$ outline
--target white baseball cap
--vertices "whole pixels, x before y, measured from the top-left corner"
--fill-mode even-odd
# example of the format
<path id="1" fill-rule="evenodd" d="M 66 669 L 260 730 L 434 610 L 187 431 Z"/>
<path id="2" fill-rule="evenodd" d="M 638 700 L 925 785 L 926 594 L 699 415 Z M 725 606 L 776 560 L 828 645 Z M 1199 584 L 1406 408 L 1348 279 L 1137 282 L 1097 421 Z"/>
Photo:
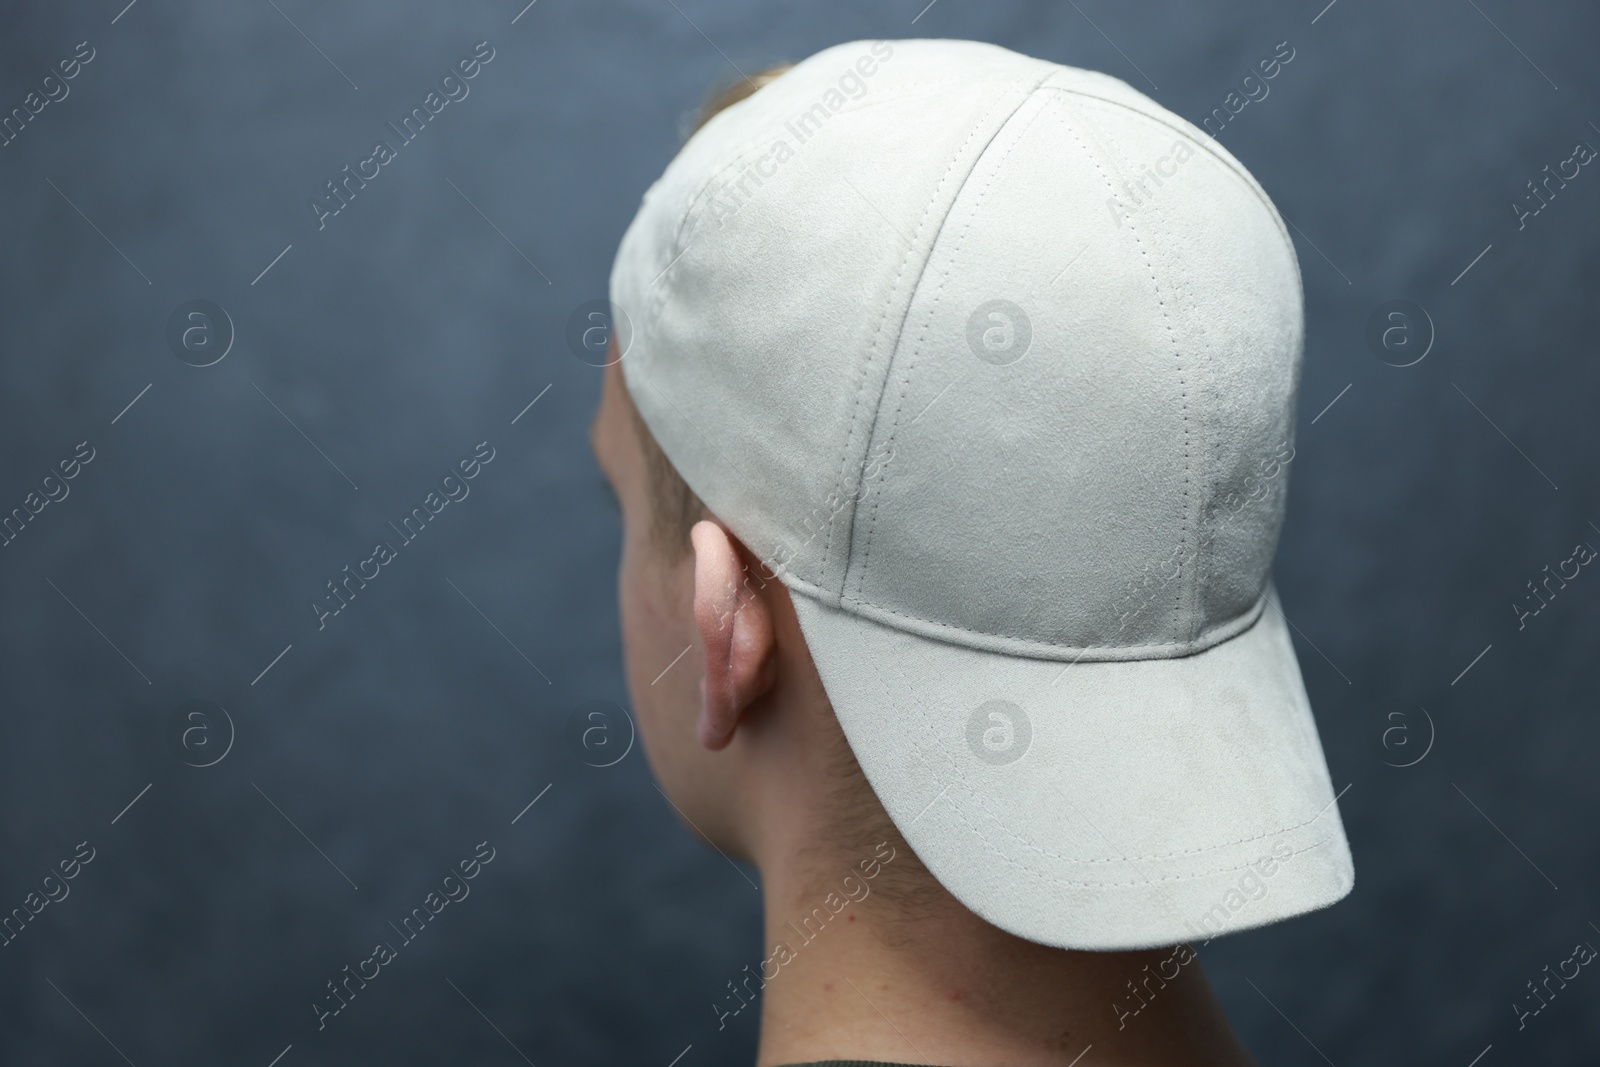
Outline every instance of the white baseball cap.
<path id="1" fill-rule="evenodd" d="M 973 41 L 914 40 L 843 43 L 814 55 L 707 122 L 650 187 L 622 242 L 609 283 L 629 395 L 685 482 L 789 588 L 807 644 L 853 752 L 893 822 L 938 882 L 981 918 L 1034 942 L 1083 950 L 1155 947 L 1251 928 L 1330 905 L 1351 891 L 1354 869 L 1302 679 L 1270 578 L 1292 448 L 1304 325 L 1299 264 L 1282 220 L 1256 180 L 1215 140 L 1120 80 Z"/>

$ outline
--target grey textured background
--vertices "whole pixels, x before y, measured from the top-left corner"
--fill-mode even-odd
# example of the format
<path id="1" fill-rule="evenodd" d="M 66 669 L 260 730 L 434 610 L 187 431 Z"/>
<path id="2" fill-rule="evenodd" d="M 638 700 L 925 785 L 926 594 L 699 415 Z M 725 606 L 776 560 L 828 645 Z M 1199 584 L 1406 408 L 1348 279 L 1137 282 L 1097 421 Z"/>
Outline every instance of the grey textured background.
<path id="1" fill-rule="evenodd" d="M 966 36 L 1114 74 L 1197 122 L 1280 40 L 1297 55 L 1222 135 L 1297 228 L 1309 319 L 1298 450 L 1277 573 L 1357 860 L 1354 896 L 1319 915 L 1214 943 L 1203 958 L 1246 1044 L 1266 1063 L 1366 1063 L 1587 1063 L 1600 1047 L 1600 978 L 1586 970 L 1520 1033 L 1510 1004 L 1582 939 L 1600 946 L 1596 843 L 1600 578 L 1587 569 L 1520 633 L 1510 604 L 1583 538 L 1600 547 L 1597 175 L 1591 165 L 1520 232 L 1510 203 L 1581 139 L 1599 147 L 1595 5 L 1514 6 L 1506 1 L 1081 4 L 939 1 L 861 4 L 538 0 L 439 4 L 67 2 L 0 12 L 0 110 L 10 111 L 82 39 L 97 55 L 0 157 L 0 511 L 15 507 L 84 439 L 97 456 L 0 557 L 0 908 L 13 909 L 84 839 L 98 854 L 0 956 L 0 1063 L 100 1063 L 186 1063 L 328 1063 L 522 1063 L 484 1016 L 535 1063 L 667 1063 L 692 1043 L 681 1067 L 751 1062 L 754 1012 L 719 1034 L 710 1003 L 759 950 L 757 894 L 677 825 L 636 749 L 610 769 L 586 767 L 571 747 L 570 710 L 589 698 L 624 700 L 614 606 L 617 533 L 583 436 L 599 381 L 563 344 L 567 314 L 604 291 L 611 257 L 641 193 L 677 148 L 685 112 L 734 73 L 859 37 Z M 485 38 L 497 56 L 431 126 L 320 233 L 305 202 Z M 308 604 L 482 439 L 497 458 L 345 611 L 319 632 Z M 483 839 L 496 860 L 321 1033 L 310 1004 Z M 1374 359 L 1362 336 L 1372 308 L 1397 296 L 1422 302 L 1438 328 L 1429 358 L 1403 370 Z M 200 370 L 174 359 L 162 336 L 170 311 L 197 296 L 225 306 L 238 333 L 227 359 Z M 237 731 L 228 758 L 204 770 L 183 765 L 167 738 L 172 710 L 191 698 L 224 705 Z"/>

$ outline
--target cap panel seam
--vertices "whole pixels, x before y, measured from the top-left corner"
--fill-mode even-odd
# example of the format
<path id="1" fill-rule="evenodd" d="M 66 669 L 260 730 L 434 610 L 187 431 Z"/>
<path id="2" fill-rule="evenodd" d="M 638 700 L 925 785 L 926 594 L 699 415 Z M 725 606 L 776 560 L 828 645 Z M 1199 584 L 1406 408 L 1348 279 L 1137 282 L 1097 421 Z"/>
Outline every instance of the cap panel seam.
<path id="1" fill-rule="evenodd" d="M 673 228 L 669 249 L 673 254 L 644 294 L 646 303 L 640 311 L 652 320 L 659 315 L 668 298 L 668 286 L 663 283 L 670 271 L 695 243 L 690 231 L 697 225 L 712 191 L 725 176 L 736 170 L 759 146 L 759 137 L 743 137 L 715 168 L 692 189 Z M 907 265 L 916 248 L 915 242 L 906 249 L 894 285 L 885 301 L 867 359 L 856 364 L 856 397 L 834 485 L 836 496 L 844 484 L 846 469 L 859 422 L 861 401 L 867 390 L 866 373 Z M 834 528 L 842 521 L 853 524 L 855 500 L 847 494 L 850 505 L 830 517 L 818 570 L 819 586 L 827 584 Z M 950 162 L 925 210 L 916 230 L 920 234 L 926 223 L 928 214 L 938 202 L 938 194 L 972 139 L 982 131 L 983 124 L 980 120 Z M 960 81 L 954 77 L 933 77 L 894 87 L 897 94 L 907 89 Z M 1008 91 L 1034 78 L 1030 76 L 992 80 Z M 865 99 L 841 109 L 839 114 L 861 110 L 884 102 L 877 99 Z M 839 586 L 842 595 L 849 566 L 848 550 L 840 567 Z M 1003 95 L 983 117 L 986 121 L 1004 101 Z M 646 197 L 661 180 L 657 179 L 646 191 Z M 908 308 L 916 290 L 913 286 Z M 725 112 L 712 118 L 724 118 Z"/>
<path id="2" fill-rule="evenodd" d="M 894 409 L 889 421 L 889 435 L 885 444 L 891 451 L 900 426 L 899 418 L 910 384 L 912 373 L 916 368 L 928 327 L 932 320 L 949 277 L 948 273 L 934 268 L 939 277 L 919 334 L 908 355 L 906 367 L 900 378 L 900 383 Z M 945 223 L 949 222 L 949 215 L 960 201 L 968 180 L 978 168 L 995 140 L 1003 133 L 1024 107 L 1038 98 L 1037 85 L 997 129 L 989 144 L 978 154 L 962 186 L 956 193 L 946 214 Z M 973 206 L 974 214 L 1000 173 L 1000 167 L 1021 142 L 1028 129 L 1038 120 L 1043 110 L 1042 106 L 1035 111 L 998 161 L 995 169 L 991 172 L 977 191 L 977 199 Z M 863 591 L 878 510 L 883 494 L 880 490 L 874 497 L 868 519 L 867 534 L 857 580 L 857 594 Z M 972 224 L 970 213 L 963 223 L 951 252 L 952 260 L 959 251 Z M 943 228 L 929 247 L 928 266 L 931 267 L 943 236 Z M 907 306 L 907 323 L 909 318 L 910 309 L 921 289 L 921 278 Z M 900 343 L 905 341 L 903 325 Z M 891 371 L 896 360 L 891 359 Z M 888 377 L 884 386 L 887 393 Z M 880 399 L 880 418 L 882 404 Z"/>
<path id="3" fill-rule="evenodd" d="M 1293 243 L 1284 220 L 1257 180 L 1230 154 L 1225 156 L 1213 149 L 1222 147 L 1215 137 L 1188 123 L 1179 116 L 1173 115 L 1185 122 L 1185 126 L 1177 126 L 1165 118 L 1126 103 L 1071 87 L 1058 85 L 1045 85 L 1044 89 L 1080 97 L 1086 101 L 1107 105 L 1133 114 L 1193 139 L 1200 148 L 1235 175 L 1255 196 L 1266 209 L 1285 243 L 1292 251 Z M 1296 270 L 1298 276 L 1298 263 L 1296 259 Z"/>
<path id="4" fill-rule="evenodd" d="M 728 174 L 757 154 L 770 149 L 770 145 L 761 140 L 762 135 L 772 133 L 770 127 L 762 126 L 749 136 L 740 139 L 722 163 L 696 186 L 692 194 L 686 197 L 682 215 L 675 225 L 672 243 L 673 250 L 680 254 L 688 249 L 683 244 L 685 230 L 693 217 L 704 213 L 703 208 L 714 186 L 718 185 Z M 848 103 L 833 115 L 853 114 L 892 102 L 900 95 L 916 95 L 907 91 L 927 86 L 961 82 L 958 76 L 928 78 L 897 84 L 893 87 Z M 713 122 L 755 97 L 751 95 L 714 116 L 680 148 L 680 153 Z M 1013 78 L 1005 81 L 1013 84 L 1017 79 Z"/>
<path id="5" fill-rule="evenodd" d="M 1194 543 L 1186 590 L 1183 582 L 1178 582 L 1178 593 L 1186 593 L 1193 623 L 1187 630 L 1189 640 L 1197 639 L 1204 627 L 1205 615 L 1202 609 L 1202 585 L 1215 570 L 1215 544 L 1213 524 L 1205 522 L 1208 507 L 1216 495 L 1219 465 L 1215 452 L 1220 446 L 1220 426 L 1214 420 L 1216 404 L 1206 402 L 1204 367 L 1210 371 L 1210 381 L 1215 382 L 1215 362 L 1211 346 L 1186 321 L 1184 333 L 1189 342 L 1192 356 L 1190 384 L 1201 402 L 1197 406 L 1194 425 L 1200 439 L 1189 453 L 1189 469 L 1199 466 L 1202 472 L 1192 480 L 1193 493 L 1189 509 Z M 1130 169 L 1137 165 L 1117 145 L 1114 138 L 1092 137 L 1105 155 Z M 1170 233 L 1172 216 L 1162 197 L 1152 197 L 1147 203 L 1163 230 Z M 1192 296 L 1182 280 L 1182 271 L 1170 269 L 1167 274 L 1176 307 L 1183 313 L 1177 297 Z M 1099 129 L 1091 123 L 1080 123 L 1091 136 Z M 1124 218 L 1131 230 L 1136 228 L 1130 215 Z M 1064 104 L 1077 118 L 1078 114 L 1071 104 Z M 1153 279 L 1155 273 L 1153 262 L 1150 266 Z"/>
<path id="6" fill-rule="evenodd" d="M 1176 358 L 1183 428 L 1184 478 L 1182 517 L 1179 545 L 1180 558 L 1188 544 L 1194 500 L 1191 491 L 1192 477 L 1192 450 L 1187 380 L 1184 375 L 1184 354 L 1173 326 L 1159 280 L 1135 221 L 1129 214 L 1124 219 L 1145 263 Z M 1104 180 L 1111 195 L 1115 198 L 1116 190 L 1100 159 L 1080 134 L 1075 123 L 1067 121 L 1066 116 L 1058 113 L 1057 117 L 1067 131 L 1078 143 Z M 1187 570 L 1190 582 L 1179 581 L 1172 609 L 1174 623 L 1180 623 L 1186 592 L 1192 601 L 1198 587 L 1193 578 L 1194 568 L 1187 568 L 1185 562 L 1179 562 L 1180 576 Z M 1190 632 L 1194 627 L 1185 627 L 1182 632 Z"/>
<path id="7" fill-rule="evenodd" d="M 917 278 L 906 297 L 899 328 L 893 340 L 867 433 L 868 447 L 875 433 L 896 354 L 903 336 L 905 321 L 915 300 L 939 236 L 937 230 L 929 242 Z M 1003 94 L 975 125 L 961 145 L 953 154 L 918 223 L 916 235 L 920 235 L 928 223 L 929 216 L 940 201 L 942 191 L 974 139 L 984 132 L 987 121 L 1006 100 Z M 855 520 L 859 501 L 852 499 L 850 505 L 831 521 L 824 551 L 824 560 L 828 559 L 834 528 L 842 521 L 847 524 L 848 530 L 837 599 L 844 600 L 848 586 L 856 527 Z M 988 140 L 992 141 L 1054 71 L 1054 65 L 1042 64 L 1046 69 L 1010 80 L 1008 88 L 1018 88 L 1032 81 L 1032 86 L 1016 104 L 1005 120 L 995 125 L 988 133 Z M 859 422 L 861 401 L 867 390 L 865 372 L 872 359 L 857 364 L 861 380 L 852 414 L 850 432 L 846 439 L 836 478 L 836 490 L 843 485 L 846 467 L 857 435 L 856 428 Z M 917 247 L 915 235 L 896 276 L 895 284 L 881 311 L 871 350 L 876 350 L 908 260 Z M 982 150 L 974 156 L 967 171 L 938 221 L 940 231 L 966 180 L 982 157 Z"/>
<path id="8" fill-rule="evenodd" d="M 1203 629 L 1202 582 L 1217 573 L 1218 535 L 1231 524 L 1205 520 L 1209 509 L 1220 496 L 1222 476 L 1221 453 L 1226 439 L 1216 418 L 1207 423 L 1202 415 L 1209 410 L 1215 417 L 1216 405 L 1201 405 L 1202 418 L 1198 420 L 1210 430 L 1198 451 L 1205 468 L 1205 480 L 1196 483 L 1193 588 L 1190 592 L 1195 621 L 1190 633 L 1197 638 Z M 1127 103 L 1059 86 L 1045 87 L 1077 96 L 1084 104 L 1098 104 L 1137 116 L 1196 142 L 1197 148 L 1234 176 L 1263 206 L 1282 240 L 1283 250 L 1294 276 L 1294 292 L 1303 293 L 1298 257 L 1283 219 L 1256 179 L 1229 155 L 1224 155 L 1217 140 L 1190 136 L 1201 131 L 1181 126 Z M 1211 382 L 1216 382 L 1216 346 L 1195 344 L 1195 357 L 1211 370 Z M 1152 212 L 1164 220 L 1171 219 L 1170 210 L 1159 197 L 1148 201 Z M 1288 412 L 1288 441 L 1292 444 L 1296 409 L 1291 405 Z M 1296 348 L 1294 380 L 1299 382 L 1300 349 Z M 1189 292 L 1180 282 L 1173 282 L 1174 290 Z M 1270 581 L 1270 557 L 1263 582 Z"/>

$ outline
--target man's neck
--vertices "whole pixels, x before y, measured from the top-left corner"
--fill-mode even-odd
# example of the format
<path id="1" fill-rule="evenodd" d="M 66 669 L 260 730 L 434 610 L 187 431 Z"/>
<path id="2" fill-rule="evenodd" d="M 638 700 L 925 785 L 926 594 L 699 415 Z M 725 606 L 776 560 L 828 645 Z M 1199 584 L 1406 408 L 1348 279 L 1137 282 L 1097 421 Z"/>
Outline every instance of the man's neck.
<path id="1" fill-rule="evenodd" d="M 765 939 L 762 963 L 748 967 L 728 997 L 729 1010 L 758 998 L 762 1011 L 758 1067 L 834 1059 L 858 1059 L 971 1067 L 986 1065 L 1070 1065 L 1092 1045 L 1095 1067 L 1119 1064 L 1250 1065 L 1188 947 L 1140 952 L 1082 952 L 1048 948 L 1013 937 L 979 919 L 940 889 L 913 902 L 891 899 L 900 865 L 917 863 L 900 845 L 837 863 L 837 872 L 806 864 L 795 854 L 764 864 Z"/>

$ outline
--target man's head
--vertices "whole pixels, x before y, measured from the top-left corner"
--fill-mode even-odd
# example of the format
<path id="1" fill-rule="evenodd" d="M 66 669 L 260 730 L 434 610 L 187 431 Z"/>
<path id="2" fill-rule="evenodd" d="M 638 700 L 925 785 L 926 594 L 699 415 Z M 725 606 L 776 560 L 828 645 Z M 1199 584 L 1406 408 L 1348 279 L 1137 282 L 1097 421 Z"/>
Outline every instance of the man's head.
<path id="1" fill-rule="evenodd" d="M 605 370 L 600 404 L 590 434 L 593 451 L 620 510 L 624 533 L 617 588 L 627 682 L 648 760 L 665 795 L 684 820 L 717 849 L 759 863 L 799 859 L 845 870 L 886 840 L 901 854 L 893 875 L 879 882 L 876 901 L 897 900 L 900 911 L 943 894 L 921 868 L 873 793 L 843 736 L 804 640 L 788 592 L 765 565 L 699 500 L 666 458 L 630 398 L 615 360 Z"/>
<path id="2" fill-rule="evenodd" d="M 884 885 L 899 888 L 903 903 L 928 898 L 931 885 L 872 792 L 834 716 L 798 626 L 787 592 L 769 568 L 710 512 L 665 455 L 627 392 L 614 337 L 590 442 L 623 519 L 623 552 L 619 570 L 619 604 L 629 688 L 652 769 L 668 798 L 689 824 L 721 850 L 757 860 L 774 814 L 783 824 L 784 847 L 820 833 L 820 839 L 800 845 L 813 853 L 870 854 L 877 842 L 895 841 L 907 859 Z M 691 132 L 790 69 L 786 63 L 761 70 L 712 94 L 697 113 Z"/>
<path id="3" fill-rule="evenodd" d="M 1172 944 L 1233 884 L 1229 875 L 1281 847 L 1293 855 L 1266 898 L 1229 913 L 1229 930 L 1259 925 L 1331 903 L 1350 890 L 1351 863 L 1292 647 L 1269 581 L 1292 442 L 1303 328 L 1298 266 L 1286 227 L 1257 183 L 1226 150 L 1121 81 L 969 41 L 874 41 L 828 48 L 708 121 L 648 191 L 613 266 L 610 297 L 627 342 L 609 366 L 597 448 L 630 513 L 622 594 L 630 677 L 649 754 L 671 798 L 707 838 L 762 861 L 827 838 L 829 784 L 854 783 L 855 810 L 888 817 L 950 896 L 999 928 L 1051 946 L 1116 949 Z"/>

